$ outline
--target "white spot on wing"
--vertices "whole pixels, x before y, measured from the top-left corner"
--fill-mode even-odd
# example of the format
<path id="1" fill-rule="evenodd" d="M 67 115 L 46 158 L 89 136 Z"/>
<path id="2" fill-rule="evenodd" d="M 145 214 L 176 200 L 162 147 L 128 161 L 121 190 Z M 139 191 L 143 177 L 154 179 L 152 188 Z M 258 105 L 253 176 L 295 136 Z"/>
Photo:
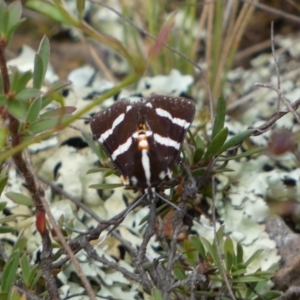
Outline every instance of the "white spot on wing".
<path id="1" fill-rule="evenodd" d="M 168 137 L 162 137 L 162 136 L 158 134 L 154 134 L 153 137 L 154 135 L 154 140 L 158 143 L 167 147 L 172 147 L 178 150 L 180 149 L 180 143 L 177 142 Z"/>
<path id="2" fill-rule="evenodd" d="M 138 181 L 137 177 L 133 176 L 132 175 L 131 180 L 132 183 L 135 187 L 137 185 Z"/>
<path id="3" fill-rule="evenodd" d="M 130 147 L 132 143 L 132 139 L 133 138 L 129 137 L 126 142 L 121 145 L 119 145 L 119 147 L 113 152 L 111 156 L 112 160 L 114 160 L 118 157 L 117 156 L 127 151 Z"/>
<path id="4" fill-rule="evenodd" d="M 99 142 L 102 143 L 111 135 L 116 127 L 124 120 L 125 114 L 123 113 L 117 117 L 113 123 L 111 128 L 106 131 L 102 134 L 101 135 L 99 139 Z"/>
<path id="5" fill-rule="evenodd" d="M 146 105 L 147 107 L 152 108 L 154 107 L 152 105 L 149 101 Z"/>
<path id="6" fill-rule="evenodd" d="M 186 129 L 190 126 L 191 123 L 187 122 L 186 120 L 178 118 L 173 118 L 171 114 L 167 111 L 163 109 L 159 108 L 156 108 L 156 112 L 159 116 L 168 118 L 172 123 L 180 126 Z"/>
<path id="7" fill-rule="evenodd" d="M 148 186 L 151 186 L 150 179 L 151 179 L 150 164 L 149 156 L 148 155 L 147 150 L 142 150 L 142 164 L 145 174 L 146 182 Z"/>
<path id="8" fill-rule="evenodd" d="M 166 176 L 166 175 L 165 171 L 161 171 L 159 175 L 159 177 L 162 181 Z"/>
<path id="9" fill-rule="evenodd" d="M 126 112 L 127 112 L 132 109 L 132 106 L 130 105 L 129 104 L 126 108 Z"/>

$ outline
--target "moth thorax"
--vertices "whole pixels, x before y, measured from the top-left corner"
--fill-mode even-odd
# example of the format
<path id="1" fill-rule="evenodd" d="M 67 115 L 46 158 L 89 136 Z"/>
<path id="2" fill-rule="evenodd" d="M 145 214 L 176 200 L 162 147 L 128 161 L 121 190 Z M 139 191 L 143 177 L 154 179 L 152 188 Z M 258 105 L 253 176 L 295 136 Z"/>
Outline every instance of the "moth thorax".
<path id="1" fill-rule="evenodd" d="M 144 123 L 140 123 L 138 127 L 137 136 L 138 146 L 138 150 L 142 151 L 143 150 L 149 150 L 149 146 L 146 134 L 146 125 Z"/>

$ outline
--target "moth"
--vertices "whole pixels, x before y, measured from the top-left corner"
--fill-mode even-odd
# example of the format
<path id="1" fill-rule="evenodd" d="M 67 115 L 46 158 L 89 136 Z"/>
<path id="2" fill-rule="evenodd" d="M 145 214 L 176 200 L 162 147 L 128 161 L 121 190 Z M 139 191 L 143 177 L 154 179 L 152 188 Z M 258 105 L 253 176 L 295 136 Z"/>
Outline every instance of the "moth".
<path id="1" fill-rule="evenodd" d="M 157 188 L 162 182 L 171 178 L 171 171 L 178 158 L 186 134 L 194 118 L 195 112 L 195 105 L 192 100 L 181 97 L 174 97 L 158 95 L 151 95 L 150 97 L 142 98 L 136 102 L 131 102 L 128 100 L 121 100 L 117 102 L 110 107 L 99 112 L 92 117 L 90 121 L 91 130 L 94 138 L 104 147 L 116 167 L 122 175 L 121 180 L 124 185 L 135 187 L 140 190 L 150 198 L 157 192 Z"/>

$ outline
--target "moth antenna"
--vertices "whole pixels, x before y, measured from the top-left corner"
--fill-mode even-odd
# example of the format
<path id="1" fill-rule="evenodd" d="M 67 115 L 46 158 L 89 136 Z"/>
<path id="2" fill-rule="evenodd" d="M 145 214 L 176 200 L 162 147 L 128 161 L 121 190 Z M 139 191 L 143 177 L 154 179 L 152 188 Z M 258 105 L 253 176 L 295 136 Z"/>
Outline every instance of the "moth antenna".
<path id="1" fill-rule="evenodd" d="M 161 196 L 159 193 L 155 192 L 155 195 L 159 198 L 173 207 L 179 211 L 181 211 L 181 209 L 176 205 L 167 199 Z"/>

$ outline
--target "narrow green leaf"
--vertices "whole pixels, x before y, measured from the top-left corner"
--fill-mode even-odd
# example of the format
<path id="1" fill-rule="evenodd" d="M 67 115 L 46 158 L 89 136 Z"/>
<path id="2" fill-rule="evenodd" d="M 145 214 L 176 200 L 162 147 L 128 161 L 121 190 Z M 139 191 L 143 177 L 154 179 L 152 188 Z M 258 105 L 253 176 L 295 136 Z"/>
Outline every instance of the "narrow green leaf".
<path id="1" fill-rule="evenodd" d="M 102 156 L 102 152 L 101 154 L 99 143 L 98 142 L 97 146 L 93 139 L 91 135 L 83 131 L 84 132 L 81 132 L 85 140 L 94 153 L 95 153 L 100 160 L 101 160 Z"/>
<path id="2" fill-rule="evenodd" d="M 196 164 L 200 161 L 203 156 L 204 152 L 204 149 L 202 148 L 197 148 L 194 153 L 193 159 L 193 163 Z"/>
<path id="3" fill-rule="evenodd" d="M 42 77 L 42 81 L 44 81 L 46 72 L 48 67 L 49 60 L 50 54 L 50 45 L 49 40 L 44 34 L 44 36 L 41 41 L 38 51 L 38 53 L 42 61 L 43 69 Z"/>
<path id="4" fill-rule="evenodd" d="M 33 81 L 33 86 L 34 88 L 39 89 L 41 88 L 44 80 L 43 75 L 45 71 L 44 70 L 43 61 L 40 55 L 37 53 L 35 56 L 34 64 Z"/>
<path id="5" fill-rule="evenodd" d="M 8 177 L 3 177 L 5 178 L 1 178 L 0 181 L 0 197 L 7 183 L 8 179 Z M 2 211 L 5 206 L 2 208 L 1 209 L 1 205 L 2 203 L 6 205 L 6 203 L 4 202 L 1 203 L 0 201 L 0 211 Z"/>
<path id="6" fill-rule="evenodd" d="M 231 147 L 232 147 L 244 141 L 249 137 L 251 136 L 254 131 L 253 129 L 250 129 L 245 131 L 241 133 L 240 133 L 226 141 L 220 150 L 220 153 L 222 153 L 224 152 Z"/>
<path id="7" fill-rule="evenodd" d="M 231 276 L 235 276 L 244 275 L 247 271 L 247 269 L 243 268 L 245 269 L 239 269 L 233 272 L 231 272 Z"/>
<path id="8" fill-rule="evenodd" d="M 21 257 L 20 262 L 22 273 L 23 279 L 25 283 L 26 286 L 28 287 L 29 282 L 28 282 L 30 270 L 30 266 L 29 261 L 26 255 L 25 254 Z"/>
<path id="9" fill-rule="evenodd" d="M 10 192 L 9 192 L 5 194 L 8 198 L 15 202 L 15 203 L 27 206 L 32 206 L 33 204 L 33 202 L 31 198 L 27 196 L 20 193 Z"/>
<path id="10" fill-rule="evenodd" d="M 230 272 L 232 267 L 232 265 L 236 265 L 236 259 L 234 251 L 233 243 L 230 237 L 226 237 L 225 241 L 224 242 L 224 248 L 225 260 L 227 272 Z"/>
<path id="11" fill-rule="evenodd" d="M 8 104 L 8 100 L 6 95 L 0 95 L 0 106 L 6 106 Z"/>
<path id="12" fill-rule="evenodd" d="M 0 202 L 0 211 L 2 211 L 6 206 L 7 202 Z"/>
<path id="13" fill-rule="evenodd" d="M 204 149 L 205 148 L 205 144 L 201 137 L 197 135 L 194 140 L 195 142 L 195 146 L 196 148 L 200 148 Z"/>
<path id="14" fill-rule="evenodd" d="M 43 2 L 41 6 L 41 0 L 30 0 L 26 2 L 26 6 L 29 8 L 49 17 L 50 18 L 57 21 L 61 24 L 65 24 L 71 26 L 77 25 L 74 19 L 65 11 L 60 10 L 59 7 L 53 5 L 48 2 L 44 1 Z"/>
<path id="15" fill-rule="evenodd" d="M 9 258 L 3 270 L 2 276 L 1 289 L 2 292 L 9 292 L 12 288 L 12 286 L 14 282 L 16 279 L 17 271 L 19 260 L 19 252 L 18 250 L 14 252 L 13 252 Z"/>
<path id="16" fill-rule="evenodd" d="M 191 239 L 190 240 L 193 245 L 196 249 L 199 254 L 201 255 L 202 259 L 205 259 L 206 255 L 206 252 L 204 247 L 201 241 L 198 237 L 191 237 Z"/>
<path id="17" fill-rule="evenodd" d="M 0 233 L 12 233 L 16 232 L 16 229 L 13 228 L 9 226 L 0 226 Z"/>
<path id="18" fill-rule="evenodd" d="M 67 120 L 70 116 L 66 116 L 62 117 L 58 116 L 59 117 L 53 117 L 52 119 L 46 120 L 42 120 L 31 124 L 28 129 L 31 133 L 36 134 L 41 133 L 45 131 L 53 129 L 56 125 L 59 125 L 60 121 L 63 122 Z"/>
<path id="19" fill-rule="evenodd" d="M 109 168 L 99 167 L 95 167 L 90 169 L 89 169 L 86 174 L 89 174 L 101 172 L 110 172 L 113 170 Z"/>
<path id="20" fill-rule="evenodd" d="M 207 160 L 208 160 L 214 156 L 222 152 L 221 149 L 225 142 L 228 135 L 228 130 L 225 126 L 225 128 L 221 129 L 212 140 L 208 146 L 208 147 L 205 154 L 204 155 L 204 159 Z"/>
<path id="21" fill-rule="evenodd" d="M 21 300 L 21 297 L 18 291 L 14 286 L 13 288 L 9 294 L 9 296 L 8 300 Z M 3 299 L 5 298 L 0 298 Z"/>
<path id="22" fill-rule="evenodd" d="M 13 81 L 11 84 L 11 90 L 16 92 L 16 93 L 20 92 L 25 89 L 29 81 L 32 77 L 32 73 L 31 71 L 27 71 L 23 73 L 20 72 L 16 69 L 14 72 L 18 74 L 16 77 L 15 75 Z"/>
<path id="23" fill-rule="evenodd" d="M 222 94 L 220 95 L 217 102 L 215 117 L 214 126 L 213 124 L 212 138 L 214 138 L 219 131 L 224 127 L 225 118 L 226 114 L 226 101 Z"/>
<path id="24" fill-rule="evenodd" d="M 26 119 L 26 122 L 31 123 L 37 120 L 40 112 L 42 108 L 42 99 L 43 98 L 39 97 L 32 102 L 29 108 Z"/>
<path id="25" fill-rule="evenodd" d="M 223 224 L 217 231 L 217 240 L 219 244 L 219 245 L 223 244 L 223 240 L 225 227 Z"/>
<path id="26" fill-rule="evenodd" d="M 27 240 L 23 235 L 23 231 L 21 231 L 18 236 L 17 240 L 14 245 L 12 251 L 12 252 L 18 250 L 23 251 L 25 248 L 27 244 Z"/>
<path id="27" fill-rule="evenodd" d="M 54 92 L 59 91 L 68 86 L 72 84 L 72 82 L 70 81 L 66 81 L 62 82 L 58 81 L 59 82 L 54 83 L 48 90 L 46 94 L 47 95 L 48 95 Z"/>
<path id="28" fill-rule="evenodd" d="M 250 275 L 244 275 L 244 276 L 232 279 L 231 282 L 234 283 L 247 283 L 254 282 L 267 281 L 266 279 L 258 276 Z"/>
<path id="29" fill-rule="evenodd" d="M 260 299 L 269 300 L 278 299 L 282 294 L 281 292 L 277 291 L 268 291 L 252 299 L 255 300 L 262 300 Z"/>
<path id="30" fill-rule="evenodd" d="M 49 104 L 53 102 L 53 99 L 49 97 L 42 97 L 42 109 L 43 109 L 49 105 Z"/>
<path id="31" fill-rule="evenodd" d="M 22 6 L 20 1 L 15 1 L 10 5 L 8 9 L 9 11 L 9 21 L 7 25 L 7 27 L 8 31 L 9 31 L 14 28 L 15 28 L 15 25 L 19 24 L 22 12 Z"/>
<path id="32" fill-rule="evenodd" d="M 14 99 L 21 101 L 27 100 L 33 98 L 35 98 L 41 95 L 41 94 L 40 90 L 32 88 L 26 88 L 28 89 L 24 89 L 15 95 Z"/>
<path id="33" fill-rule="evenodd" d="M 76 0 L 77 8 L 78 19 L 81 20 L 82 20 L 83 16 L 84 9 L 85 5 L 85 0 Z"/>
<path id="34" fill-rule="evenodd" d="M 195 176 L 203 176 L 206 170 L 206 168 L 198 168 L 193 170 L 192 171 L 192 175 Z"/>
<path id="35" fill-rule="evenodd" d="M 1 4 L 0 13 L 0 30 L 1 36 L 6 38 L 7 41 L 8 34 L 7 25 L 8 27 L 9 19 L 9 14 L 6 8 L 5 7 L 4 9 L 5 5 L 4 3 L 3 6 Z M 2 1 L 1 2 L 2 4 Z"/>
<path id="36" fill-rule="evenodd" d="M 8 102 L 8 110 L 11 115 L 20 120 L 25 121 L 26 119 L 27 111 L 28 109 L 26 103 L 23 101 L 19 101 L 14 99 Z"/>
<path id="37" fill-rule="evenodd" d="M 258 258 L 263 251 L 263 249 L 258 249 L 260 250 L 257 250 L 252 254 L 250 258 L 248 258 L 248 260 L 244 263 L 246 267 L 251 264 L 254 260 Z"/>
<path id="38" fill-rule="evenodd" d="M 237 260 L 237 264 L 242 264 L 243 262 L 243 248 L 241 244 L 239 243 L 238 242 L 236 246 L 237 250 L 237 256 L 236 254 Z"/>
<path id="39" fill-rule="evenodd" d="M 124 186 L 123 184 L 113 184 L 103 183 L 101 184 L 94 184 L 89 186 L 89 188 L 100 189 L 112 189 L 121 187 L 125 187 Z"/>
<path id="40" fill-rule="evenodd" d="M 42 274 L 38 269 L 40 267 L 37 265 L 35 265 L 30 271 L 28 278 L 29 287 L 32 289 L 35 289 L 36 287 L 36 285 L 39 279 L 41 278 Z"/>
<path id="41" fill-rule="evenodd" d="M 260 153 L 266 150 L 266 148 L 264 147 L 258 147 L 244 152 L 240 154 L 235 156 L 225 157 L 220 157 L 219 156 L 218 161 L 222 161 L 235 160 L 245 157 L 248 157 L 254 154 Z"/>
<path id="42" fill-rule="evenodd" d="M 73 113 L 77 108 L 73 106 L 62 106 L 64 107 L 55 108 L 57 109 L 52 109 L 40 115 L 41 120 L 42 119 L 46 119 L 51 118 L 57 116 L 69 115 Z"/>

